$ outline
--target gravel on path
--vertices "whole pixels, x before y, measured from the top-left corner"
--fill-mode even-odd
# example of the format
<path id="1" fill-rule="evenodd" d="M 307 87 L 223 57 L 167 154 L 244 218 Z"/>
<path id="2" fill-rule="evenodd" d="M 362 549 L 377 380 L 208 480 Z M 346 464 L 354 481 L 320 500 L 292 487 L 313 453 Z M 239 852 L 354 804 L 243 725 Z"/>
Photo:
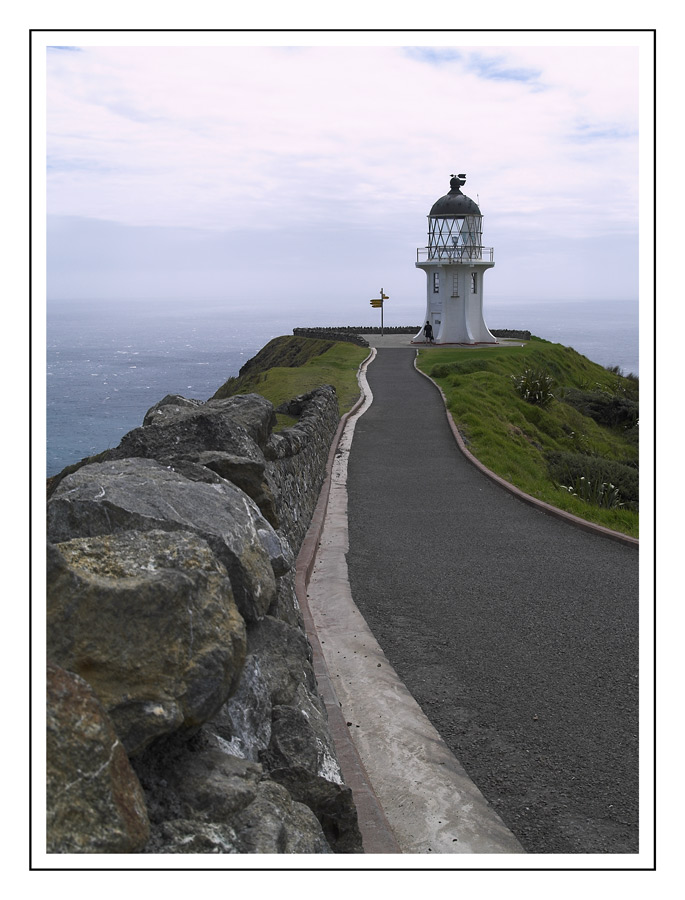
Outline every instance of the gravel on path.
<path id="1" fill-rule="evenodd" d="M 357 423 L 348 468 L 349 574 L 353 597 L 389 660 L 430 720 L 501 818 L 529 853 L 638 853 L 638 550 L 584 531 L 528 506 L 488 479 L 460 454 L 449 428 L 439 391 L 413 369 L 414 349 L 381 349 L 366 373 L 375 401 Z"/>

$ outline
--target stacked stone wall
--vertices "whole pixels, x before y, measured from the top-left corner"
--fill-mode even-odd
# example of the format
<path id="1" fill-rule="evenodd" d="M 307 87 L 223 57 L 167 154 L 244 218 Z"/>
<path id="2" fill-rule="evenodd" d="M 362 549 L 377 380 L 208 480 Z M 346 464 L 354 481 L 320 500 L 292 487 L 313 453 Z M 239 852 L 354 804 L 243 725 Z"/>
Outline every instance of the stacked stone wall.
<path id="1" fill-rule="evenodd" d="M 297 424 L 272 436 L 266 451 L 266 477 L 277 499 L 277 516 L 295 554 L 299 551 L 313 514 L 324 479 L 329 450 L 339 424 L 339 411 L 333 387 L 329 387 L 318 391 L 304 398 L 296 398 L 280 406 L 277 411 L 298 418 Z"/>
<path id="2" fill-rule="evenodd" d="M 297 336 L 340 341 L 346 341 L 358 344 L 362 346 L 368 346 L 368 342 L 362 335 L 367 334 L 381 334 L 381 326 L 337 326 L 339 327 L 293 328 L 293 334 Z M 495 337 L 507 338 L 517 340 L 531 340 L 531 332 L 527 330 L 507 329 L 489 329 Z M 422 326 L 415 326 L 385 326 L 382 330 L 382 334 L 417 334 Z"/>
<path id="3" fill-rule="evenodd" d="M 52 480 L 48 504 L 47 627 L 48 661 L 48 853 L 350 853 L 363 852 L 351 791 L 344 785 L 312 666 L 311 654 L 294 588 L 294 561 L 316 505 L 339 416 L 335 390 L 327 386 L 290 402 L 282 410 L 297 417 L 296 425 L 274 434 L 275 410 L 263 397 L 254 394 L 201 403 L 176 396 L 167 397 L 146 413 L 143 426 L 126 434 L 119 445 Z"/>

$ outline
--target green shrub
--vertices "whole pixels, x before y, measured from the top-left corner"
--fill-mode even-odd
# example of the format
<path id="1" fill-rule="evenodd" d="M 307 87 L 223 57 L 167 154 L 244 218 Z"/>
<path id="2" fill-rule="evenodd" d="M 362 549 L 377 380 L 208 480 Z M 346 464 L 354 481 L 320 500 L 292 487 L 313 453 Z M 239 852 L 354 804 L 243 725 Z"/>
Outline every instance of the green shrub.
<path id="1" fill-rule="evenodd" d="M 632 428 L 637 425 L 639 417 L 639 403 L 629 397 L 613 395 L 605 391 L 596 390 L 592 391 L 573 389 L 568 389 L 561 399 L 585 415 L 591 418 L 599 424 L 610 427 L 617 427 Z"/>
<path id="2" fill-rule="evenodd" d="M 490 368 L 488 361 L 483 359 L 476 358 L 474 359 L 461 360 L 449 363 L 439 363 L 433 366 L 430 371 L 431 378 L 443 378 L 452 375 L 466 375 L 489 370 Z"/>
<path id="3" fill-rule="evenodd" d="M 632 372 L 625 373 L 619 366 L 606 366 L 606 370 L 617 378 L 613 386 L 615 393 L 619 393 L 636 400 L 639 400 L 639 376 Z"/>
<path id="4" fill-rule="evenodd" d="M 639 428 L 637 424 L 631 428 L 626 428 L 623 433 L 623 437 L 628 443 L 637 447 L 639 444 Z"/>
<path id="5" fill-rule="evenodd" d="M 459 361 L 451 364 L 451 372 L 458 374 L 463 375 L 490 370 L 490 366 L 488 360 L 479 358 L 473 358 Z"/>
<path id="6" fill-rule="evenodd" d="M 511 377 L 515 390 L 526 402 L 543 407 L 549 404 L 554 398 L 552 391 L 554 380 L 550 373 L 545 370 L 528 368 L 522 374 Z"/>
<path id="7" fill-rule="evenodd" d="M 572 485 L 560 485 L 561 489 L 585 501 L 604 508 L 614 509 L 623 506 L 618 488 L 613 484 L 597 480 L 592 481 L 581 475 Z"/>
<path id="8" fill-rule="evenodd" d="M 594 485 L 609 484 L 613 485 L 619 493 L 624 504 L 629 508 L 636 509 L 639 502 L 639 475 L 636 468 L 607 458 L 565 451 L 552 451 L 545 455 L 549 473 L 553 481 L 560 485 L 573 487 L 582 479 Z M 578 496 L 583 496 L 581 492 L 575 491 Z"/>

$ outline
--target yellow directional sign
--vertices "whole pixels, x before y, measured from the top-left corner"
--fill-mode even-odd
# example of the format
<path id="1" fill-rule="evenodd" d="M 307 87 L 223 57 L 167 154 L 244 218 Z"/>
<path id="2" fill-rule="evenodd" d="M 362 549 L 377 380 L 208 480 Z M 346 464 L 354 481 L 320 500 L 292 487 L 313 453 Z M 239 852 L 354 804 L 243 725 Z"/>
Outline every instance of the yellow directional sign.
<path id="1" fill-rule="evenodd" d="M 370 303 L 372 307 L 381 309 L 381 327 L 380 332 L 382 336 L 384 334 L 383 319 L 383 308 L 384 300 L 388 299 L 388 295 L 385 294 L 382 288 L 380 290 L 380 297 L 371 299 Z"/>

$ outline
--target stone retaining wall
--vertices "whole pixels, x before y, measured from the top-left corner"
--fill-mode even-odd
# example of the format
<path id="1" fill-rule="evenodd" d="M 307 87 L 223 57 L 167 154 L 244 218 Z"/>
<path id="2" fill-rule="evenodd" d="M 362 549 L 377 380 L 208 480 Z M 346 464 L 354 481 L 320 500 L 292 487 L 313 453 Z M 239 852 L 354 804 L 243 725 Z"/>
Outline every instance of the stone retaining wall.
<path id="1" fill-rule="evenodd" d="M 356 343 L 362 346 L 368 346 L 368 342 L 363 338 L 363 334 L 380 334 L 382 329 L 378 326 L 341 326 L 339 327 L 293 328 L 293 334 L 297 336 L 316 338 L 325 338 L 330 340 L 345 341 Z M 489 329 L 495 337 L 509 338 L 515 340 L 531 340 L 531 332 L 526 330 L 506 329 Z M 417 334 L 422 326 L 416 326 L 388 326 L 383 328 L 383 334 Z"/>
<path id="2" fill-rule="evenodd" d="M 353 343 L 357 345 L 367 347 L 369 343 L 361 336 L 361 332 L 355 329 L 335 328 L 293 328 L 293 334 L 298 337 L 305 337 Z"/>
<path id="3" fill-rule="evenodd" d="M 48 505 L 47 628 L 48 664 L 47 852 L 238 853 L 363 853 L 352 794 L 342 781 L 294 589 L 294 561 L 316 504 L 339 415 L 335 390 L 327 386 L 290 402 L 283 409 L 299 419 L 294 426 L 274 435 L 275 414 L 270 402 L 255 394 L 202 403 L 171 395 L 147 412 L 143 426 L 126 434 L 119 445 L 54 480 Z"/>
<path id="4" fill-rule="evenodd" d="M 297 398 L 281 405 L 276 411 L 298 418 L 297 424 L 272 436 L 266 450 L 266 478 L 278 500 L 276 508 L 278 518 L 287 535 L 294 554 L 298 553 L 312 517 L 325 476 L 325 469 L 331 444 L 339 423 L 338 401 L 333 402 L 335 393 L 332 387 L 320 390 L 304 398 Z"/>

